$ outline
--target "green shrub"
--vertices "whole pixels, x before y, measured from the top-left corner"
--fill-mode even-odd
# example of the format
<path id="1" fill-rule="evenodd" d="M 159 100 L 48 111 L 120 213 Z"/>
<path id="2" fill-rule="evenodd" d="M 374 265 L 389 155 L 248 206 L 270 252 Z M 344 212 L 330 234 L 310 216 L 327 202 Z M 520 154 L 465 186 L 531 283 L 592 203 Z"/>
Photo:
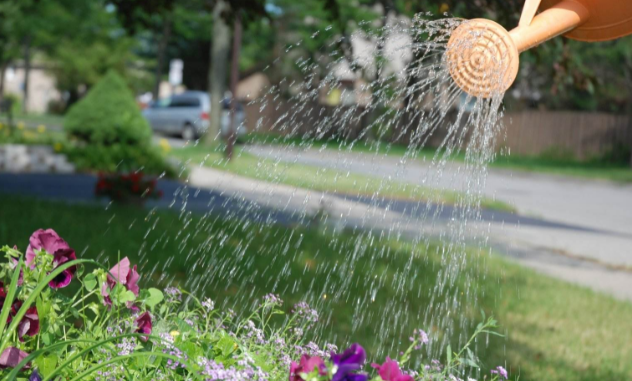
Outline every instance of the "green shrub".
<path id="1" fill-rule="evenodd" d="M 11 105 L 11 112 L 14 116 L 21 113 L 22 111 L 22 99 L 19 95 L 11 93 L 10 93 L 3 95 L 3 100 L 5 101 L 9 101 Z"/>
<path id="2" fill-rule="evenodd" d="M 596 157 L 592 159 L 593 162 L 598 163 L 615 166 L 628 167 L 630 164 L 630 159 L 632 156 L 632 148 L 629 146 L 620 142 L 617 142 L 610 148 L 606 150 L 602 153 Z"/>
<path id="3" fill-rule="evenodd" d="M 573 163 L 578 161 L 574 153 L 569 149 L 563 147 L 555 146 L 551 146 L 542 151 L 539 155 L 537 155 L 540 160 L 559 163 Z"/>
<path id="4" fill-rule="evenodd" d="M 150 145 L 144 146 L 133 146 L 125 144 L 116 143 L 111 145 L 84 145 L 76 144 L 65 147 L 64 152 L 68 157 L 70 161 L 74 163 L 79 170 L 106 172 L 132 172 L 140 170 L 147 174 L 155 175 L 159 175 L 164 172 L 167 177 L 175 177 L 175 170 L 168 164 L 159 149 Z"/>
<path id="5" fill-rule="evenodd" d="M 94 86 L 84 98 L 71 107 L 64 120 L 64 129 L 70 135 L 81 141 L 91 144 L 110 145 L 120 143 L 134 145 L 149 145 L 151 137 L 151 130 L 147 122 L 142 115 L 130 90 L 122 78 L 111 70 L 101 81 Z"/>

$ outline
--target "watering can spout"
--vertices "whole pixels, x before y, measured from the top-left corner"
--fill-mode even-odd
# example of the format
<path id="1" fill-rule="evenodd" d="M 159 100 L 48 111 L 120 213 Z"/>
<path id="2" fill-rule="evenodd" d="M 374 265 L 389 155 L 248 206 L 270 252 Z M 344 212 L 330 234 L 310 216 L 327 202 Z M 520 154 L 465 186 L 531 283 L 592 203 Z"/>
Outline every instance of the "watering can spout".
<path id="1" fill-rule="evenodd" d="M 615 0 L 527 0 L 518 27 L 509 31 L 493 21 L 484 19 L 468 20 L 455 29 L 449 41 L 446 55 L 448 68 L 453 79 L 460 88 L 473 96 L 485 98 L 504 93 L 516 79 L 519 66 L 519 54 L 557 36 L 564 35 L 570 38 L 586 41 L 597 41 L 617 38 L 632 33 L 632 2 Z"/>

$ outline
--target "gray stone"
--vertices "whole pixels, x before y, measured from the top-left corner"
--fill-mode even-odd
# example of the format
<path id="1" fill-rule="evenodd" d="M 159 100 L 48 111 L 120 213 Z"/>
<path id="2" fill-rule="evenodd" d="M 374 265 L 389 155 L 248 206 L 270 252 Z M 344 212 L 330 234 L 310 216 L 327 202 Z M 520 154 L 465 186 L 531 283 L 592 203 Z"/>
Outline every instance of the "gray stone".
<path id="1" fill-rule="evenodd" d="M 30 146 L 22 145 L 5 145 L 0 147 L 0 170 L 11 172 L 23 172 L 46 173 L 50 172 L 67 173 L 75 173 L 75 166 L 68 161 L 65 155 L 59 154 L 55 154 L 52 147 L 43 145 Z"/>
<path id="2" fill-rule="evenodd" d="M 74 173 L 76 170 L 74 164 L 68 163 L 63 164 L 59 164 L 53 168 L 54 172 L 58 173 L 69 174 Z"/>

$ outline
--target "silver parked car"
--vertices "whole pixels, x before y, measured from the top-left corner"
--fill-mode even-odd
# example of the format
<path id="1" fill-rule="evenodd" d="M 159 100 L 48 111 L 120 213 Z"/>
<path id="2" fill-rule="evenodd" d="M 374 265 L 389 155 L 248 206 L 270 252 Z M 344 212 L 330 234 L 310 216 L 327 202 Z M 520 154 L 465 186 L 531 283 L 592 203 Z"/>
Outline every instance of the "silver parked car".
<path id="1" fill-rule="evenodd" d="M 204 134 L 209 129 L 209 118 L 211 110 L 210 98 L 207 93 L 200 91 L 187 91 L 180 94 L 175 95 L 151 103 L 149 107 L 143 111 L 143 115 L 148 121 L 155 132 L 171 135 L 179 135 L 186 140 L 192 140 Z M 228 101 L 223 101 L 222 106 L 221 129 L 223 135 L 227 135 L 230 127 L 230 110 Z M 238 137 L 243 136 L 246 132 L 244 124 L 244 112 L 243 105 L 238 103 L 236 116 L 237 132 Z"/>

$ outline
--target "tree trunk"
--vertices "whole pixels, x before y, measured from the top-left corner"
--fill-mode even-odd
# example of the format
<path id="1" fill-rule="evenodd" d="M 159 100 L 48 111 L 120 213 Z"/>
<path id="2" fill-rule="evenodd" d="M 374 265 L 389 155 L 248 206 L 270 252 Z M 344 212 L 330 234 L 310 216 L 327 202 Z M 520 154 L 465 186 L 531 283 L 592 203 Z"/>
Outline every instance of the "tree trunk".
<path id="1" fill-rule="evenodd" d="M 171 37 L 171 33 L 172 15 L 170 11 L 166 11 L 163 16 L 163 29 L 158 46 L 157 57 L 157 65 L 155 69 L 155 81 L 154 88 L 152 93 L 154 101 L 159 98 L 159 93 L 161 81 L 162 81 L 163 69 L 165 65 L 166 53 L 169 41 Z"/>
<path id="2" fill-rule="evenodd" d="M 242 32 L 242 27 L 241 14 L 238 13 L 235 17 L 233 43 L 233 51 L 231 63 L 231 80 L 230 87 L 231 85 L 230 126 L 226 149 L 226 156 L 229 161 L 232 159 L 234 146 L 237 135 L 236 115 L 237 111 L 237 90 L 239 79 L 239 62 L 241 46 Z"/>
<path id="3" fill-rule="evenodd" d="M 224 16 L 228 9 L 228 4 L 223 0 L 216 0 L 213 12 L 213 26 L 211 46 L 211 66 L 209 72 L 209 90 L 211 98 L 210 125 L 205 138 L 206 145 L 214 145 L 218 143 L 221 132 L 222 103 L 226 87 L 227 64 L 230 47 L 230 31 Z"/>
<path id="4" fill-rule="evenodd" d="M 5 62 L 1 65 L 0 70 L 0 103 L 1 103 L 4 97 L 4 93 L 5 77 L 6 69 L 8 65 L 8 62 Z"/>
<path id="5" fill-rule="evenodd" d="M 27 36 L 25 39 L 24 54 L 24 81 L 23 98 L 22 111 L 25 115 L 28 111 L 29 89 L 29 81 L 31 65 L 31 36 Z"/>

